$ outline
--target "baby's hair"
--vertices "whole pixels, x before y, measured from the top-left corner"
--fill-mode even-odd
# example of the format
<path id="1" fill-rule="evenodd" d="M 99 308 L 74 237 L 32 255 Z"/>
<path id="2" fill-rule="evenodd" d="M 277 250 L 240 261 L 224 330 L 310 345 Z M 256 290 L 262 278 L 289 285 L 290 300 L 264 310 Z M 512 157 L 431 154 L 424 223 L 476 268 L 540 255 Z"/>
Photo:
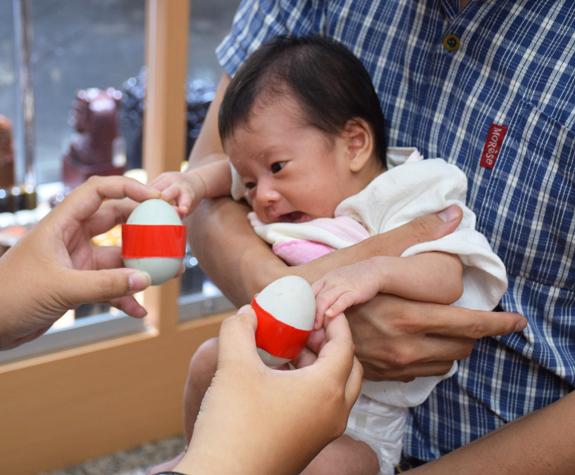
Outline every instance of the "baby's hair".
<path id="1" fill-rule="evenodd" d="M 386 165 L 386 145 L 384 117 L 369 74 L 361 62 L 344 46 L 335 40 L 314 35 L 305 37 L 283 36 L 274 37 L 249 56 L 229 84 L 220 108 L 219 117 L 219 130 L 222 141 L 233 136 L 236 127 L 248 124 L 250 113 L 255 103 L 263 97 L 267 100 L 274 100 L 281 95 L 292 94 L 302 109 L 308 125 L 314 126 L 330 135 L 339 135 L 349 120 L 361 118 L 373 129 L 376 156 Z"/>

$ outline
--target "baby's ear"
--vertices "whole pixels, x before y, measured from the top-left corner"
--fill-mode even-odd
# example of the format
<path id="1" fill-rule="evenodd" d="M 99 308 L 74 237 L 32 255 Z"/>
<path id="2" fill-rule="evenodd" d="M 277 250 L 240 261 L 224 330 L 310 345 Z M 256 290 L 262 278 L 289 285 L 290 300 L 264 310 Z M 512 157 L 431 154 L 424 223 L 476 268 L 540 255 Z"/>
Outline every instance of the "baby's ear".
<path id="1" fill-rule="evenodd" d="M 361 171 L 372 156 L 374 152 L 374 142 L 372 130 L 368 123 L 364 120 L 360 118 L 349 119 L 344 130 L 346 136 L 350 159 L 350 171 L 357 172 Z"/>

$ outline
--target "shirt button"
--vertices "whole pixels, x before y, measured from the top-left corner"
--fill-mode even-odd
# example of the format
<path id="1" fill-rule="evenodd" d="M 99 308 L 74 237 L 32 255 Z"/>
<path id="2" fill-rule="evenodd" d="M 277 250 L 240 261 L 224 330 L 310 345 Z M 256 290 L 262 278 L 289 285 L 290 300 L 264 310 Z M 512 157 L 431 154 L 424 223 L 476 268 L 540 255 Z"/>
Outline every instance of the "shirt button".
<path id="1" fill-rule="evenodd" d="M 459 38 L 456 36 L 452 34 L 446 36 L 443 40 L 443 45 L 445 49 L 451 52 L 455 51 L 459 48 L 460 42 Z"/>

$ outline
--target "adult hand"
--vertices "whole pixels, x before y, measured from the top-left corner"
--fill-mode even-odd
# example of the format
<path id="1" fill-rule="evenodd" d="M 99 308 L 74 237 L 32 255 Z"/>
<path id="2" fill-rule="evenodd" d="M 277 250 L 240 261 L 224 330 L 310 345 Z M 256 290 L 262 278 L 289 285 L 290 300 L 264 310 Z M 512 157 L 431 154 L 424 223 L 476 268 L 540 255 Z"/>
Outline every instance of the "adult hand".
<path id="1" fill-rule="evenodd" d="M 174 470 L 191 474 L 273 473 L 278 475 L 297 474 L 330 442 L 343 433 L 350 410 L 359 393 L 362 375 L 361 366 L 353 354 L 353 344 L 347 322 L 341 315 L 330 321 L 326 331 L 326 342 L 311 365 L 294 371 L 274 370 L 265 366 L 256 352 L 255 340 L 256 318 L 251 307 L 247 306 L 224 322 L 220 331 L 218 369 L 202 404 L 188 452 Z"/>
<path id="2" fill-rule="evenodd" d="M 447 373 L 455 360 L 465 359 L 471 353 L 476 339 L 488 336 L 501 335 L 524 329 L 528 323 L 524 317 L 515 313 L 478 311 L 457 307 L 406 300 L 395 296 L 381 294 L 367 303 L 351 308 L 346 311 L 356 348 L 355 353 L 363 366 L 366 379 L 377 381 L 386 380 L 410 381 L 419 376 L 443 375 Z M 318 351 L 325 338 L 321 330 L 313 333 L 308 342 L 308 346 L 314 351 Z"/>
<path id="3" fill-rule="evenodd" d="M 161 197 L 159 192 L 126 177 L 93 177 L 72 192 L 31 231 L 27 234 L 0 259 L 0 350 L 11 349 L 36 338 L 44 333 L 68 310 L 88 302 L 107 302 L 134 317 L 144 317 L 146 312 L 131 295 L 150 286 L 150 278 L 148 274 L 131 269 L 123 268 L 120 249 L 115 247 L 92 247 L 89 242 L 92 237 L 107 231 L 119 223 L 124 223 L 137 204 L 144 200 Z M 122 200 L 127 197 L 136 201 Z"/>

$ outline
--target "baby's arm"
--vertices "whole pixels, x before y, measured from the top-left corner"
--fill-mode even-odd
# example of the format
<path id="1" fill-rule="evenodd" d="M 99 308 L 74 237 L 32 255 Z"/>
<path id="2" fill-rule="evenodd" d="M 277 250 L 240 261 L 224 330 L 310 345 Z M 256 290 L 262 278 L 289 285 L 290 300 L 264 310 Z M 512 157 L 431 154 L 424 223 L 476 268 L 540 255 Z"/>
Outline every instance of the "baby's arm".
<path id="1" fill-rule="evenodd" d="M 369 301 L 379 293 L 391 294 L 411 300 L 444 304 L 451 304 L 460 298 L 463 292 L 462 277 L 463 266 L 458 256 L 440 252 L 427 252 L 415 256 L 401 257 L 378 256 L 333 270 L 314 283 L 312 287 L 316 296 L 316 316 L 315 329 L 320 328 L 323 324 L 324 315 L 331 319 L 351 306 Z"/>
<path id="2" fill-rule="evenodd" d="M 157 177 L 150 185 L 152 187 L 162 192 L 162 199 L 169 202 L 175 199 L 176 205 L 176 209 L 182 217 L 191 214 L 203 198 L 214 198 L 230 195 L 231 185 L 232 181 L 230 167 L 228 160 L 219 160 L 209 164 L 183 173 L 177 172 L 166 172 Z"/>

